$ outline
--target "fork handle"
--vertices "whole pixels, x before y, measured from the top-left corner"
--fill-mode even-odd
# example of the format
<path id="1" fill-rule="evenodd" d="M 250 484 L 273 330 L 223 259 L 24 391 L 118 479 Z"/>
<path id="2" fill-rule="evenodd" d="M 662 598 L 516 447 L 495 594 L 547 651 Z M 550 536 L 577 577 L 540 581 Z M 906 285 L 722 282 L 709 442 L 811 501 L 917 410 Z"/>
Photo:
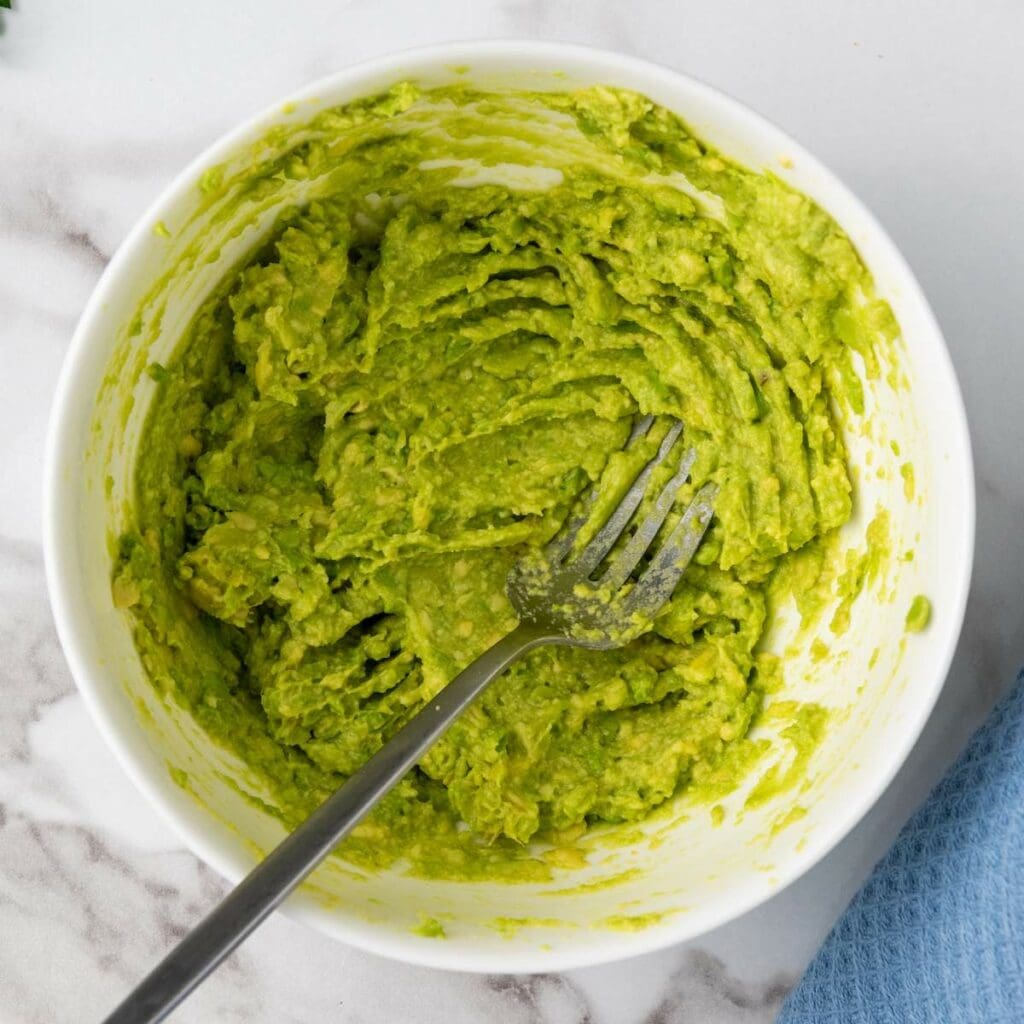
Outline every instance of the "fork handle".
<path id="1" fill-rule="evenodd" d="M 106 1019 L 103 1024 L 154 1024 L 161 1021 L 233 951 L 337 845 L 389 790 L 393 788 L 488 684 L 522 653 L 552 639 L 523 623 L 491 647 L 450 682 L 308 818 L 264 858 L 254 869 L 162 960 Z"/>

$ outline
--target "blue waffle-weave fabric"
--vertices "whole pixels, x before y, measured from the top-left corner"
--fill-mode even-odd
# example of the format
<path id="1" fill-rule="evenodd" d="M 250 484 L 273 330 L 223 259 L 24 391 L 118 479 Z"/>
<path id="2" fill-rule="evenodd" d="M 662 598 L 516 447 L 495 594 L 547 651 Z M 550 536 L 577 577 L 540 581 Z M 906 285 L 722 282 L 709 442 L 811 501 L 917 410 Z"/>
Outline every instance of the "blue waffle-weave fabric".
<path id="1" fill-rule="evenodd" d="M 1002 701 L 922 807 L 913 816 L 841 918 L 783 1007 L 777 1024 L 1024 1024 L 1024 669 L 1010 694 Z"/>

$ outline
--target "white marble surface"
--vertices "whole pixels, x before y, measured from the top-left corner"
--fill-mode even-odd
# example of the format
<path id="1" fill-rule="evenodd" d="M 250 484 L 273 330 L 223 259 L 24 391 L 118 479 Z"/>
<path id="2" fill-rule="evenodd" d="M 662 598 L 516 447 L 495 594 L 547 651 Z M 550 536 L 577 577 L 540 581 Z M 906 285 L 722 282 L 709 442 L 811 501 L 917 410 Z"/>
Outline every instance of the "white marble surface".
<path id="1" fill-rule="evenodd" d="M 1024 10 L 1016 0 L 970 2 L 665 2 L 389 0 L 160 4 L 128 0 L 13 0 L 19 9 L 0 15 L 0 644 L 0 1015 L 13 1024 L 94 1021 L 225 888 L 219 878 L 184 851 L 122 775 L 87 717 L 58 649 L 44 591 L 40 549 L 40 472 L 46 416 L 57 370 L 80 309 L 109 256 L 143 208 L 185 161 L 243 117 L 307 81 L 361 58 L 412 44 L 478 36 L 542 36 L 616 48 L 667 63 L 716 84 L 777 120 L 828 162 L 876 211 L 914 266 L 945 330 L 967 399 L 978 467 L 979 544 L 974 588 L 955 668 L 924 737 L 880 805 L 820 867 L 756 912 L 697 942 L 619 965 L 537 978 L 475 977 L 404 967 L 337 945 L 278 915 L 177 1014 L 181 1022 L 525 1022 L 537 1024 L 730 1024 L 768 1022 L 844 903 L 1024 658 L 1024 551 L 1019 542 L 1024 507 L 1021 292 L 1024 275 L 1024 76 L 1019 52 Z"/>

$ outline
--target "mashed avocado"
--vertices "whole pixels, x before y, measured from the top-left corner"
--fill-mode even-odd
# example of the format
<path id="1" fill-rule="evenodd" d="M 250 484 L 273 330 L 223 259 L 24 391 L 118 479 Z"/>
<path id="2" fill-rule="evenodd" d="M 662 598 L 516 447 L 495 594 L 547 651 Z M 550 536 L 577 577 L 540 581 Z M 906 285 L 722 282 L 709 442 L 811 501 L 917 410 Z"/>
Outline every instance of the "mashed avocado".
<path id="1" fill-rule="evenodd" d="M 932 609 L 930 600 L 925 595 L 917 595 L 913 599 L 906 615 L 905 624 L 908 632 L 922 632 L 930 622 Z"/>
<path id="2" fill-rule="evenodd" d="M 187 705 L 209 735 L 240 754 L 287 823 L 303 817 L 473 658 L 516 623 L 503 586 L 512 562 L 554 535 L 581 491 L 621 477 L 620 453 L 637 413 L 681 418 L 698 453 L 690 488 L 717 482 L 716 519 L 695 561 L 649 632 L 616 652 L 542 648 L 523 658 L 477 702 L 344 845 L 346 857 L 374 867 L 402 859 L 416 872 L 454 877 L 531 877 L 540 867 L 524 843 L 575 835 L 592 823 L 640 820 L 674 794 L 730 771 L 779 667 L 758 645 L 769 624 L 767 589 L 789 558 L 839 528 L 851 515 L 851 480 L 838 420 L 861 411 L 853 351 L 869 362 L 874 344 L 896 329 L 850 241 L 825 212 L 771 175 L 742 168 L 700 140 L 674 115 L 641 96 L 604 87 L 563 94 L 483 94 L 463 87 L 424 92 L 404 83 L 385 94 L 319 115 L 281 158 L 254 168 L 247 195 L 263 195 L 282 179 L 313 181 L 308 201 L 286 210 L 262 245 L 205 301 L 170 366 L 153 368 L 159 391 L 140 442 L 132 528 L 121 539 L 113 593 L 133 617 L 139 651 L 157 687 Z M 551 121 L 572 124 L 580 142 L 563 165 L 509 186 L 509 145 L 480 141 L 482 130 L 515 116 L 522 141 Z"/>

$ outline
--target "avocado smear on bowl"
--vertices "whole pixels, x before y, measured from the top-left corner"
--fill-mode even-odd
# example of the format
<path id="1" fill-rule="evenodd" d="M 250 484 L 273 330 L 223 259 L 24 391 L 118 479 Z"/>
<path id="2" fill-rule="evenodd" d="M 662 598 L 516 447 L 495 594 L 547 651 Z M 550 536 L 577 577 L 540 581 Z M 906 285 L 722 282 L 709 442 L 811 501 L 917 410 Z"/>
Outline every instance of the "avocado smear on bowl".
<path id="1" fill-rule="evenodd" d="M 195 317 L 172 361 L 149 368 L 159 387 L 138 448 L 131 526 L 119 539 L 113 599 L 131 615 L 139 654 L 159 691 L 186 705 L 208 735 L 244 759 L 274 812 L 295 825 L 467 664 L 516 623 L 503 587 L 512 562 L 555 535 L 580 494 L 594 484 L 610 503 L 650 450 L 621 453 L 635 416 L 679 417 L 699 455 L 681 502 L 708 480 L 719 486 L 714 523 L 672 599 L 643 636 L 610 653 L 546 646 L 524 657 L 496 682 L 341 847 L 345 858 L 368 869 L 401 862 L 414 873 L 447 878 L 536 878 L 544 867 L 530 841 L 563 845 L 596 824 L 640 821 L 678 793 L 723 792 L 741 781 L 752 761 L 749 734 L 780 675 L 779 659 L 762 648 L 780 587 L 793 586 L 851 515 L 853 485 L 840 425 L 864 408 L 853 353 L 867 365 L 898 329 L 849 239 L 825 211 L 772 175 L 743 168 L 696 137 L 679 118 L 640 95 L 601 86 L 568 93 L 483 93 L 464 87 L 424 90 L 405 82 L 380 95 L 318 114 L 282 156 L 253 167 L 250 196 L 284 178 L 315 181 L 309 200 L 285 209 L 260 247 L 227 273 Z M 485 137 L 489 123 L 536 145 L 541 166 L 548 122 L 580 138 L 558 167 L 521 167 L 523 146 Z M 801 720 L 824 728 L 825 710 L 805 707 Z"/>

